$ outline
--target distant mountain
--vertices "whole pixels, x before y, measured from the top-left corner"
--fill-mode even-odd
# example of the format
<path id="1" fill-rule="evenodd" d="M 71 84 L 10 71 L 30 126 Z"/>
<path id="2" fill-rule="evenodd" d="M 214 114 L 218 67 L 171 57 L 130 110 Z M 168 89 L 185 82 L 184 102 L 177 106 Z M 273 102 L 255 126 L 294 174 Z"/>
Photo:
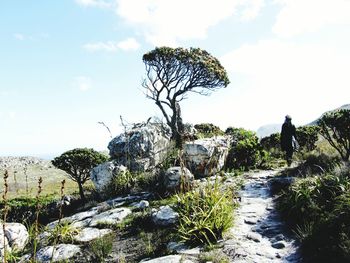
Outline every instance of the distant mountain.
<path id="1" fill-rule="evenodd" d="M 0 157 L 0 169 L 13 168 L 21 168 L 32 165 L 36 165 L 44 167 L 47 167 L 51 165 L 51 162 L 40 158 L 28 156 L 19 157 L 5 156 L 4 157 Z"/>
<path id="2" fill-rule="evenodd" d="M 257 130 L 257 134 L 259 138 L 262 138 L 270 135 L 274 133 L 280 132 L 282 124 L 282 123 L 280 124 L 270 124 L 262 126 Z"/>
<path id="3" fill-rule="evenodd" d="M 344 104 L 346 105 L 342 105 L 342 106 L 332 110 L 328 111 L 324 113 L 317 119 L 306 125 L 317 125 L 318 120 L 325 114 L 332 111 L 343 109 L 349 109 L 350 111 L 350 104 Z"/>

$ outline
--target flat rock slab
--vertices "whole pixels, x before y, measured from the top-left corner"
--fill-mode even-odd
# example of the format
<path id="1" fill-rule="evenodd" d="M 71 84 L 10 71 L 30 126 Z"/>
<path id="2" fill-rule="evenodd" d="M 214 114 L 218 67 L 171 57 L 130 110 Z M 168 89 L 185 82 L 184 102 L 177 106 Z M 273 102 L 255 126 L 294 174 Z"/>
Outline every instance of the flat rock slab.
<path id="1" fill-rule="evenodd" d="M 100 224 L 109 224 L 113 225 L 114 224 L 119 223 L 127 216 L 133 212 L 128 208 L 114 208 L 116 209 L 112 209 L 99 214 L 93 217 L 92 218 L 89 224 L 90 227 L 92 227 L 96 226 Z"/>
<path id="2" fill-rule="evenodd" d="M 143 263 L 180 263 L 182 260 L 182 256 L 180 255 L 168 255 L 170 256 L 166 256 L 153 259 L 145 261 L 140 261 Z"/>
<path id="3" fill-rule="evenodd" d="M 68 260 L 76 254 L 80 252 L 81 250 L 79 246 L 70 244 L 58 244 L 60 245 L 44 247 L 37 252 L 36 257 L 37 261 L 43 263 L 55 262 Z"/>
<path id="4" fill-rule="evenodd" d="M 113 232 L 111 229 L 101 229 L 88 227 L 81 230 L 78 235 L 74 237 L 74 240 L 77 242 L 86 243 L 84 242 L 89 242 L 98 238 L 100 238 L 104 236 Z"/>

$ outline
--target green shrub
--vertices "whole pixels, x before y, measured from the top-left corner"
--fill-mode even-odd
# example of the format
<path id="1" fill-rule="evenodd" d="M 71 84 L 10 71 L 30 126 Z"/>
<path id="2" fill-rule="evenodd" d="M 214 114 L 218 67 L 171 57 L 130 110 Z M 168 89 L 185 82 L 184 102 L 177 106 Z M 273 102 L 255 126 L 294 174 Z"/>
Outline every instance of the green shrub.
<path id="1" fill-rule="evenodd" d="M 327 155 L 323 153 L 312 153 L 306 155 L 304 165 L 303 163 L 302 168 L 305 174 L 305 172 L 313 174 L 329 172 L 333 171 L 336 167 L 340 165 L 341 161 L 339 157 Z"/>
<path id="2" fill-rule="evenodd" d="M 271 156 L 275 158 L 283 158 L 284 155 L 281 149 L 280 142 L 280 133 L 275 133 L 261 139 L 260 142 L 262 148 L 269 153 L 270 153 Z"/>
<path id="3" fill-rule="evenodd" d="M 194 127 L 197 131 L 198 132 L 197 135 L 199 138 L 211 138 L 209 137 L 224 135 L 224 133 L 219 127 L 214 125 L 215 124 L 207 123 L 201 123 L 203 124 L 198 124 L 194 125 Z"/>
<path id="4" fill-rule="evenodd" d="M 124 194 L 129 193 L 131 189 L 135 186 L 136 180 L 131 172 L 127 171 L 119 174 L 117 175 L 119 176 L 114 177 L 113 181 L 112 190 L 114 194 Z"/>
<path id="5" fill-rule="evenodd" d="M 331 146 L 335 148 L 340 155 L 343 160 L 345 161 L 349 160 L 350 154 L 350 109 L 342 109 L 340 110 L 333 111 L 325 114 L 319 119 L 318 124 L 320 128 L 320 134 L 329 142 Z"/>
<path id="6" fill-rule="evenodd" d="M 50 235 L 48 239 L 48 242 L 52 244 L 65 243 L 73 243 L 74 241 L 74 235 L 75 237 L 79 233 L 79 229 L 75 227 L 73 227 L 71 223 L 63 221 L 55 226 L 54 228 L 49 231 Z"/>
<path id="7" fill-rule="evenodd" d="M 301 126 L 296 129 L 296 135 L 299 145 L 300 149 L 298 150 L 306 152 L 314 150 L 316 147 L 316 142 L 318 141 L 319 127 L 317 126 Z"/>
<path id="8" fill-rule="evenodd" d="M 94 259 L 98 262 L 104 262 L 104 261 L 108 255 L 112 252 L 113 244 L 114 238 L 115 240 L 115 235 L 113 234 L 109 234 L 94 240 L 89 244 L 90 251 L 92 252 Z"/>
<path id="9" fill-rule="evenodd" d="M 296 234 L 302 243 L 302 250 L 306 259 L 312 262 L 347 262 L 350 258 L 350 178 L 348 175 L 349 168 L 345 168 L 345 170 L 339 175 L 329 173 L 323 175 L 297 179 L 287 190 L 282 193 L 278 201 L 278 207 L 285 219 L 290 223 Z"/>
<path id="10" fill-rule="evenodd" d="M 180 238 L 187 243 L 200 244 L 210 244 L 217 241 L 228 228 L 232 226 L 233 222 L 233 213 L 234 205 L 232 199 L 232 191 L 228 190 L 224 191 L 220 190 L 218 181 L 217 179 L 213 185 L 208 182 L 205 187 L 183 194 L 177 195 L 178 201 L 178 205 L 176 209 L 179 214 L 179 223 L 177 231 Z"/>
<path id="11" fill-rule="evenodd" d="M 242 128 L 229 130 L 231 128 L 226 129 L 226 133 L 231 135 L 233 138 L 233 142 L 227 158 L 226 164 L 226 168 L 233 169 L 242 169 L 249 170 L 249 168 L 255 168 L 260 164 L 261 160 L 261 155 L 262 149 L 258 138 L 254 132 L 246 130 Z"/>

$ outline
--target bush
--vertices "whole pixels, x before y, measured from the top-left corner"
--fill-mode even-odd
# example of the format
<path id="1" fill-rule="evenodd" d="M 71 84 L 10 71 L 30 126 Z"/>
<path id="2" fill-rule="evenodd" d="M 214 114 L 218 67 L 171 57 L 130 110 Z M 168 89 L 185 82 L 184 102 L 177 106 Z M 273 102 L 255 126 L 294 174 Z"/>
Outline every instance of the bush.
<path id="1" fill-rule="evenodd" d="M 275 133 L 261 139 L 260 142 L 262 148 L 271 154 L 272 157 L 277 158 L 283 158 L 283 153 L 281 149 L 280 142 L 280 133 Z"/>
<path id="2" fill-rule="evenodd" d="M 104 236 L 94 240 L 89 244 L 90 251 L 92 252 L 94 259 L 98 262 L 104 262 L 104 259 L 112 252 L 113 244 L 113 240 L 115 239 L 115 235 L 114 234 L 111 234 Z"/>
<path id="3" fill-rule="evenodd" d="M 228 128 L 225 132 L 233 137 L 233 142 L 227 158 L 226 168 L 233 169 L 242 169 L 249 170 L 249 168 L 254 168 L 260 164 L 261 160 L 262 149 L 258 138 L 254 132 L 246 130 L 242 128 L 237 129 L 233 128 Z"/>
<path id="4" fill-rule="evenodd" d="M 217 241 L 230 226 L 231 228 L 233 221 L 233 211 L 234 207 L 232 195 L 232 190 L 227 190 L 222 192 L 219 187 L 219 183 L 217 179 L 213 186 L 208 182 L 205 187 L 183 194 L 177 195 L 178 201 L 178 205 L 176 209 L 179 214 L 178 236 L 185 242 L 195 244 L 210 244 Z"/>
<path id="5" fill-rule="evenodd" d="M 224 135 L 224 133 L 219 127 L 214 125 L 215 124 L 207 123 L 203 123 L 201 124 L 197 124 L 194 126 L 198 133 L 197 134 L 198 137 L 201 138 L 211 138 L 209 137 Z"/>
<path id="6" fill-rule="evenodd" d="M 350 154 L 350 110 L 346 109 L 342 109 L 340 110 L 333 111 L 325 114 L 319 119 L 318 124 L 320 128 L 320 134 L 329 142 L 331 146 L 335 148 L 340 155 L 343 160 L 345 161 L 349 160 Z"/>
<path id="7" fill-rule="evenodd" d="M 317 126 L 301 126 L 296 129 L 296 136 L 299 144 L 300 150 L 301 151 L 311 151 L 315 149 L 316 147 L 316 142 L 318 141 L 318 137 L 319 127 Z"/>
<path id="8" fill-rule="evenodd" d="M 304 174 L 317 174 L 334 171 L 335 167 L 336 167 L 340 165 L 341 161 L 338 156 L 333 156 L 327 155 L 323 153 L 313 153 L 305 156 L 305 161 L 302 165 L 301 167 L 302 169 Z"/>
<path id="9" fill-rule="evenodd" d="M 79 232 L 78 228 L 72 226 L 72 224 L 64 221 L 54 226 L 56 227 L 49 231 L 50 235 L 48 239 L 48 242 L 52 244 L 67 243 L 73 243 L 74 241 L 74 236 L 78 234 L 79 234 Z"/>
<path id="10" fill-rule="evenodd" d="M 302 250 L 306 259 L 312 262 L 348 262 L 350 255 L 350 177 L 347 177 L 349 170 L 345 173 L 344 170 L 340 176 L 329 173 L 324 175 L 298 179 L 285 191 L 281 195 L 278 201 L 278 207 L 284 217 L 291 225 L 302 243 Z"/>

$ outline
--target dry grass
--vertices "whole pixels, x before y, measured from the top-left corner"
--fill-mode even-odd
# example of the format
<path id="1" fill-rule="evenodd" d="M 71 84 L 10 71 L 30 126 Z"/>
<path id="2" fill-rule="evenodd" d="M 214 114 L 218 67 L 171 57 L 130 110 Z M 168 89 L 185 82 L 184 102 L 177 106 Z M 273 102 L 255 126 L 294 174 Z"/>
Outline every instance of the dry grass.
<path id="1" fill-rule="evenodd" d="M 76 183 L 70 179 L 64 171 L 54 168 L 53 166 L 45 167 L 38 165 L 29 165 L 26 172 L 28 177 L 28 197 L 35 197 L 37 193 L 37 183 L 39 178 L 42 177 L 43 180 L 42 185 L 42 191 L 41 195 L 45 196 L 49 194 L 55 196 L 60 197 L 61 182 L 65 179 L 66 180 L 65 187 L 65 194 L 72 194 L 78 192 L 78 187 Z M 8 191 L 7 195 L 9 199 L 21 196 L 26 196 L 26 178 L 25 173 L 23 168 L 11 168 L 11 167 L 7 170 L 9 171 L 8 186 Z M 3 193 L 4 187 L 1 183 L 0 188 L 0 193 Z M 93 183 L 89 181 L 83 186 L 88 186 Z M 0 174 L 4 174 L 4 170 L 0 170 Z"/>

